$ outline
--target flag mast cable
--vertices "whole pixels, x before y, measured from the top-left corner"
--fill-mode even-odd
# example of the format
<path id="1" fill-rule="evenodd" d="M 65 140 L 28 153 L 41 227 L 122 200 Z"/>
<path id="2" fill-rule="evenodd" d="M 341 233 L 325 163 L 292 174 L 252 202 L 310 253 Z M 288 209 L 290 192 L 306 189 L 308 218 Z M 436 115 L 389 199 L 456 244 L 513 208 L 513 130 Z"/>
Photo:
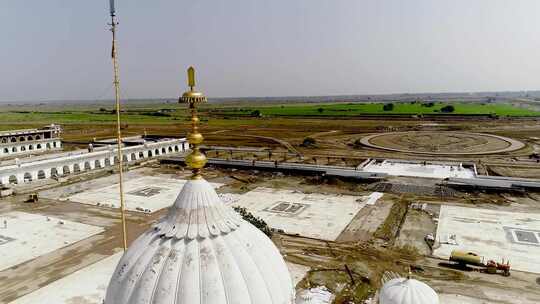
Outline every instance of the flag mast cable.
<path id="1" fill-rule="evenodd" d="M 123 161 L 122 146 L 121 131 L 120 108 L 120 99 L 119 76 L 119 72 L 117 58 L 116 35 L 116 27 L 118 24 L 116 20 L 115 4 L 114 0 L 109 0 L 110 8 L 111 23 L 110 23 L 112 35 L 112 50 L 111 55 L 113 63 L 114 73 L 115 101 L 116 105 L 117 123 L 117 156 L 118 160 L 119 182 L 120 204 L 121 220 L 122 224 L 123 246 L 124 252 L 127 248 L 127 234 L 125 210 L 125 205 L 123 183 Z"/>

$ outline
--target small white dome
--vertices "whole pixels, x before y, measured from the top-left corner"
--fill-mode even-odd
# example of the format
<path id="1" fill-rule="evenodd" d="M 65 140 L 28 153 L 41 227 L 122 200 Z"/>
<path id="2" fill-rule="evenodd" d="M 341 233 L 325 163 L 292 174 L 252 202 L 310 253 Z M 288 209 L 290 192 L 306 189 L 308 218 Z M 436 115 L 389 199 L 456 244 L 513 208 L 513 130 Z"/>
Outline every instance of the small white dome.
<path id="1" fill-rule="evenodd" d="M 292 304 L 294 297 L 294 289 L 287 267 L 279 251 L 268 237 L 255 227 L 241 218 L 236 212 L 221 202 L 216 192 L 208 182 L 202 179 L 196 179 L 187 182 L 166 216 L 137 239 L 125 253 L 119 263 L 110 282 L 105 299 L 106 304 L 268 304 Z"/>
<path id="2" fill-rule="evenodd" d="M 439 304 L 439 299 L 437 294 L 431 287 L 424 283 L 415 279 L 399 278 L 390 280 L 384 284 L 380 291 L 379 300 L 379 304 Z"/>

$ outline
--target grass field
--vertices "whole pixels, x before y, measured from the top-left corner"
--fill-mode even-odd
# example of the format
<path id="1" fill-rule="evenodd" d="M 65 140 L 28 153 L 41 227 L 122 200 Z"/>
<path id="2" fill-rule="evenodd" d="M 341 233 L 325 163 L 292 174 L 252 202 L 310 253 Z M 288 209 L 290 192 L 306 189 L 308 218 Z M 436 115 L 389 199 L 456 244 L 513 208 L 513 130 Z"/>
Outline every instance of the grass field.
<path id="1" fill-rule="evenodd" d="M 431 106 L 427 106 L 421 103 L 393 103 L 393 110 L 383 110 L 384 103 L 347 103 L 345 104 L 330 104 L 296 105 L 292 106 L 280 105 L 255 107 L 229 108 L 216 109 L 216 112 L 225 115 L 250 115 L 257 110 L 263 115 L 272 116 L 353 116 L 357 115 L 396 114 L 416 115 L 433 114 L 479 115 L 518 116 L 540 116 L 540 112 L 533 111 L 526 108 L 518 107 L 508 104 L 455 103 L 451 103 L 455 110 L 450 113 L 446 113 L 440 110 L 449 104 L 445 103 L 436 103 Z"/>
<path id="2" fill-rule="evenodd" d="M 392 110 L 383 110 L 384 103 L 344 103 L 322 104 L 268 105 L 253 104 L 244 106 L 228 106 L 217 104 L 204 104 L 200 110 L 202 117 L 215 114 L 225 119 L 230 117 L 243 118 L 252 118 L 254 111 L 259 111 L 261 115 L 270 117 L 275 116 L 287 117 L 287 116 L 348 117 L 360 115 L 415 115 L 438 114 L 477 115 L 515 116 L 540 116 L 540 112 L 533 111 L 524 107 L 520 107 L 509 104 L 495 103 L 486 104 L 478 103 L 450 103 L 456 109 L 451 113 L 443 113 L 440 109 L 448 105 L 447 103 L 436 103 L 431 106 L 427 106 L 421 103 L 399 103 L 395 102 Z M 52 123 L 63 124 L 113 124 L 116 120 L 116 114 L 112 112 L 112 106 L 92 105 L 87 105 L 74 107 L 69 105 L 61 106 L 30 106 L 4 107 L 0 109 L 0 129 L 4 129 L 13 124 L 22 124 L 43 125 Z M 137 125 L 183 123 L 189 115 L 185 105 L 174 103 L 155 103 L 147 104 L 126 105 L 121 115 L 123 123 Z M 218 119 L 218 116 L 210 120 Z"/>

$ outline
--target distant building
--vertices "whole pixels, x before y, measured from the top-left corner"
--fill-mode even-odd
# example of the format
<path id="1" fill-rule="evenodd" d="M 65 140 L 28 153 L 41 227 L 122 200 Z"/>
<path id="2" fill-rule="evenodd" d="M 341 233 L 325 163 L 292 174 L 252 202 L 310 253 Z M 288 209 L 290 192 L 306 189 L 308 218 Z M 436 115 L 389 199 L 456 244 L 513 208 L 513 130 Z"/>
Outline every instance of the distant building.
<path id="1" fill-rule="evenodd" d="M 43 152 L 51 150 L 57 150 L 62 148 L 61 136 L 62 130 L 61 126 L 52 124 L 39 129 L 27 129 L 4 131 L 0 131 L 0 157 L 5 157 L 9 156 Z"/>

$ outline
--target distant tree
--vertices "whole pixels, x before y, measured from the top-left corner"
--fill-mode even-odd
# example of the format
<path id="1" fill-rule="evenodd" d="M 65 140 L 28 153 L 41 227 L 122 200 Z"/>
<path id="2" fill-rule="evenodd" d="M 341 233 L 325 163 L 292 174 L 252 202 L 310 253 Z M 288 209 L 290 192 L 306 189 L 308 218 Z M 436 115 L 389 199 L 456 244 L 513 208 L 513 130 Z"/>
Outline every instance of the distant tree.
<path id="1" fill-rule="evenodd" d="M 446 113 L 451 113 L 455 111 L 455 110 L 454 106 L 450 105 L 449 105 L 442 107 L 440 110 L 441 112 Z"/>
<path id="2" fill-rule="evenodd" d="M 320 113 L 323 113 L 324 109 L 321 107 L 316 110 Z"/>
<path id="3" fill-rule="evenodd" d="M 434 102 L 426 102 L 428 103 L 423 103 L 422 106 L 427 107 L 433 107 L 435 105 Z"/>
<path id="4" fill-rule="evenodd" d="M 151 116 L 166 117 L 171 117 L 171 114 L 161 112 L 157 111 L 155 112 L 144 112 L 139 114 L 144 115 Z"/>
<path id="5" fill-rule="evenodd" d="M 388 103 L 383 105 L 383 110 L 386 111 L 393 111 L 394 107 L 394 104 L 392 103 Z"/>
<path id="6" fill-rule="evenodd" d="M 109 111 L 105 108 L 100 108 L 99 111 L 102 112 L 106 112 Z"/>
<path id="7" fill-rule="evenodd" d="M 259 110 L 255 110 L 251 112 L 251 116 L 254 117 L 260 117 L 262 116 L 260 111 Z"/>

